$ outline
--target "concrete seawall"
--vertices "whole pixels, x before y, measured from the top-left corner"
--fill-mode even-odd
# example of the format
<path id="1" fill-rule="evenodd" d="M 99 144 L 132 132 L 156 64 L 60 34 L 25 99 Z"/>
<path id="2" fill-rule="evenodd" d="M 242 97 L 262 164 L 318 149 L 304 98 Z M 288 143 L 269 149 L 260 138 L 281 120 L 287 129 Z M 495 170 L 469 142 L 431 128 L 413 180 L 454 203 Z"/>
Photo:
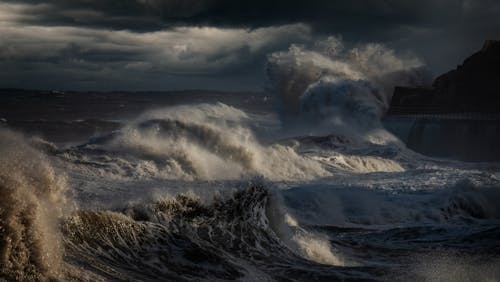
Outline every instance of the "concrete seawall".
<path id="1" fill-rule="evenodd" d="M 411 149 L 424 155 L 468 161 L 477 162 L 485 162 L 500 161 L 500 115 L 494 113 L 490 114 L 478 113 L 447 113 L 445 114 L 420 114 L 388 115 L 383 120 L 384 125 L 388 130 L 399 138 Z"/>

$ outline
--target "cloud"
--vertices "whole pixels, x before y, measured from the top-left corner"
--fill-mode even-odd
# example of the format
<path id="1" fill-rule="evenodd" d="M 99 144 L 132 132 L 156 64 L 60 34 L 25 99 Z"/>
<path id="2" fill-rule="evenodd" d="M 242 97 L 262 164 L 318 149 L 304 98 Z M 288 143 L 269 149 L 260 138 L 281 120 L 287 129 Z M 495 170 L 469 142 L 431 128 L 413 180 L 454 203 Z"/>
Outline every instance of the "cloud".
<path id="1" fill-rule="evenodd" d="M 499 36 L 500 26 L 497 16 L 500 11 L 500 2 L 493 0 L 354 0 L 350 1 L 330 0 L 238 0 L 36 0 L 0 0 L 0 79 L 10 78 L 8 85 L 19 85 L 11 81 L 25 81 L 29 77 L 45 76 L 49 67 L 53 76 L 51 85 L 57 85 L 57 76 L 82 79 L 86 81 L 105 81 L 109 88 L 108 78 L 131 77 L 144 80 L 143 86 L 150 85 L 151 77 L 165 77 L 165 85 L 180 81 L 179 76 L 218 76 L 220 87 L 226 87 L 226 76 L 240 74 L 239 79 L 254 84 L 262 78 L 266 54 L 285 49 L 292 43 L 310 43 L 330 35 L 341 35 L 346 42 L 356 44 L 371 42 L 381 42 L 398 51 L 413 50 L 438 74 L 458 64 L 468 55 L 479 48 L 483 40 Z M 46 73 L 35 73 L 39 69 Z"/>
<path id="2" fill-rule="evenodd" d="M 84 28 L 70 27 L 18 26 L 0 26 L 0 32 L 4 38 L 0 43 L 0 59 L 16 61 L 38 61 L 60 63 L 78 61 L 84 63 L 114 64 L 121 63 L 128 65 L 149 65 L 159 69 L 163 68 L 171 74 L 180 73 L 212 73 L 222 72 L 235 64 L 239 65 L 252 62 L 256 56 L 261 57 L 274 46 L 285 44 L 306 39 L 310 36 L 309 30 L 306 26 L 298 24 L 249 30 L 241 29 L 224 29 L 208 27 L 178 27 L 170 30 L 144 33 L 125 31 L 96 30 Z"/>
<path id="3" fill-rule="evenodd" d="M 23 22 L 40 25 L 90 26 L 111 29 L 126 29 L 138 31 L 157 30 L 179 26 L 201 26 L 254 28 L 295 23 L 306 23 L 319 32 L 347 34 L 360 33 L 367 35 L 375 31 L 380 34 L 389 29 L 404 25 L 441 26 L 466 18 L 471 19 L 480 17 L 485 21 L 485 17 L 493 23 L 495 13 L 486 11 L 498 11 L 500 4 L 493 0 L 464 0 L 460 1 L 454 0 L 353 0 L 349 1 L 331 0 L 316 0 L 312 1 L 296 0 L 140 0 L 42 0 L 38 1 L 24 0 L 4 0 L 3 2 L 12 6 L 19 6 L 17 13 L 22 15 Z"/>
<path id="4" fill-rule="evenodd" d="M 23 22 L 30 16 L 21 12 L 32 9 L 46 9 L 44 5 L 29 6 L 16 4 L 0 4 L 0 66 L 0 81 L 9 82 L 9 86 L 56 88 L 63 81 L 72 81 L 68 88 L 100 88 L 99 84 L 104 85 L 111 89 L 132 87 L 141 89 L 168 88 L 182 80 L 175 77 L 184 76 L 220 76 L 220 84 L 225 76 L 247 75 L 246 68 L 254 70 L 263 65 L 266 54 L 280 48 L 286 48 L 290 43 L 310 40 L 311 30 L 307 25 L 295 24 L 252 29 L 185 26 L 158 31 L 144 32 L 90 28 L 91 27 L 66 26 L 28 25 Z M 235 84 L 229 83 L 216 88 L 233 88 Z M 161 81 L 163 86 L 151 82 L 152 77 Z M 192 82 L 208 80 L 194 77 Z M 172 88 L 189 88 L 180 85 Z"/>

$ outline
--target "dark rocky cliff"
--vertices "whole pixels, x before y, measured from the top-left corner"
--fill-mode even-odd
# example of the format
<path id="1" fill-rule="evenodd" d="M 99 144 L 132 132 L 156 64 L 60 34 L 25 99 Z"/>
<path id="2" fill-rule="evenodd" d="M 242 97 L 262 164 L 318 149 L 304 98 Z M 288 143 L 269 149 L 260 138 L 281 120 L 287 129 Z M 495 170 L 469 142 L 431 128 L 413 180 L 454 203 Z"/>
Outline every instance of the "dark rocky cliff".
<path id="1" fill-rule="evenodd" d="M 388 114 L 413 113 L 411 114 L 426 113 L 473 112 L 488 113 L 500 113 L 500 41 L 490 40 L 486 41 L 482 49 L 468 58 L 454 70 L 448 72 L 436 78 L 431 88 L 426 89 L 422 88 L 418 88 L 396 87 Z"/>
<path id="2" fill-rule="evenodd" d="M 436 78 L 431 87 L 423 88 L 396 87 L 388 113 L 384 119 L 384 123 L 387 129 L 401 139 L 411 150 L 430 156 L 477 162 L 500 162 L 500 105 L 500 41 L 486 41 L 482 49 L 465 60 L 462 65 Z"/>

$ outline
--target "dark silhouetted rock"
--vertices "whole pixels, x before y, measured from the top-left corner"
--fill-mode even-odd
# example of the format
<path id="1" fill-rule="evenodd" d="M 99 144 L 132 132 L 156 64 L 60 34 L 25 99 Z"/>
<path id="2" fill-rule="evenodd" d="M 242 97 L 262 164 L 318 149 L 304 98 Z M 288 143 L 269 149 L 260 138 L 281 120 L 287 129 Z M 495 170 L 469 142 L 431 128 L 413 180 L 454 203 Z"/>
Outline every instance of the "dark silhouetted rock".
<path id="1" fill-rule="evenodd" d="M 482 49 L 468 58 L 454 70 L 448 72 L 438 77 L 434 82 L 431 89 L 417 88 L 396 87 L 389 112 L 394 114 L 401 113 L 430 113 L 467 112 L 500 113 L 500 41 L 487 40 Z"/>

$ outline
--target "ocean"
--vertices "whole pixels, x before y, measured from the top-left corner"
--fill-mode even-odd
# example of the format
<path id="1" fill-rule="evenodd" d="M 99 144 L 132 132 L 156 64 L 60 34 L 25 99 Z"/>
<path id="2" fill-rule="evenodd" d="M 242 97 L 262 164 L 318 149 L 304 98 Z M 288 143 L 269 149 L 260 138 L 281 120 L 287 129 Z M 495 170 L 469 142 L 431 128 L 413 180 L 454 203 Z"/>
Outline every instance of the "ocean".
<path id="1" fill-rule="evenodd" d="M 149 110 L 138 110 L 136 115 L 103 120 L 60 120 L 56 127 L 57 113 L 51 110 L 52 120 L 25 121 L 24 127 L 33 130 L 27 123 L 37 123 L 37 133 L 19 133 L 4 126 L 0 131 L 1 229 L 2 278 L 6 280 L 130 281 L 497 281 L 500 277 L 500 165 L 494 162 L 470 163 L 424 156 L 411 150 L 380 124 L 356 130 L 355 122 L 345 127 L 342 120 L 336 120 L 329 130 L 303 121 L 293 129 L 267 106 L 236 107 L 220 102 L 201 102 L 195 100 Z M 96 133 L 85 137 L 78 126 L 66 126 L 85 122 Z M 265 98 L 252 96 L 254 100 L 265 102 Z M 13 122 L 21 132 L 22 123 Z M 99 125 L 110 123 L 115 125 L 108 128 Z"/>
<path id="2" fill-rule="evenodd" d="M 394 86 L 418 84 L 423 75 L 416 60 L 396 58 L 393 52 L 375 44 L 339 53 L 339 44 L 333 38 L 313 52 L 294 45 L 288 51 L 270 54 L 267 68 L 268 84 L 264 93 L 223 93 L 212 91 L 117 93 L 1 90 L 0 95 L 0 280 L 15 281 L 500 281 L 500 164 L 497 157 L 498 121 L 463 121 L 443 122 L 384 115 L 388 108 Z"/>

